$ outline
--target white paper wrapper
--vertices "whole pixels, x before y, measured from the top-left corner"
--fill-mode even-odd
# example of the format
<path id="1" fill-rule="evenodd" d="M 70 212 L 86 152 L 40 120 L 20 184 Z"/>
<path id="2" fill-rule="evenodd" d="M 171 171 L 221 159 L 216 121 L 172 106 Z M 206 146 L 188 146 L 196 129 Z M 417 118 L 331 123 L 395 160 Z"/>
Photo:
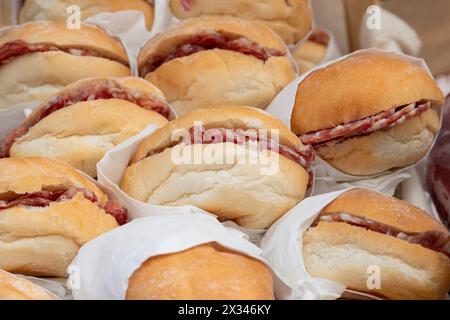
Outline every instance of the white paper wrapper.
<path id="1" fill-rule="evenodd" d="M 262 255 L 270 264 L 279 275 L 292 289 L 292 294 L 285 299 L 314 300 L 330 300 L 339 298 L 345 290 L 345 287 L 335 282 L 320 278 L 314 278 L 309 275 L 305 267 L 302 252 L 302 248 L 303 242 L 302 235 L 315 220 L 323 208 L 349 189 L 345 190 L 312 197 L 305 199 L 274 224 L 266 233 L 263 238 L 261 243 Z"/>
<path id="2" fill-rule="evenodd" d="M 354 176 L 342 173 L 321 159 L 317 157 L 313 165 L 316 175 L 316 179 L 314 191 L 315 195 L 347 188 L 350 186 L 357 186 L 370 188 L 388 194 L 393 195 L 396 186 L 411 176 L 406 172 L 415 165 L 391 171 L 373 176 Z M 351 56 L 355 56 L 368 53 L 385 52 L 378 49 L 367 49 L 358 51 L 353 53 L 325 63 L 315 68 L 300 76 L 283 89 L 272 102 L 266 110 L 268 112 L 281 119 L 286 125 L 290 127 L 290 118 L 294 103 L 298 85 L 308 76 L 313 72 L 328 66 L 338 61 L 344 60 Z M 423 68 L 432 76 L 430 71 L 424 60 L 398 53 L 387 53 L 389 54 L 415 64 Z M 441 114 L 440 107 L 436 110 Z M 421 161 L 427 157 L 425 156 Z"/>
<path id="3" fill-rule="evenodd" d="M 152 216 L 178 214 L 182 209 L 184 213 L 195 213 L 202 212 L 209 215 L 213 214 L 193 206 L 188 206 L 176 207 L 153 205 L 136 200 L 127 195 L 119 186 L 123 175 L 131 159 L 139 146 L 144 139 L 158 128 L 155 126 L 150 126 L 138 135 L 132 137 L 121 144 L 113 148 L 106 153 L 104 157 L 97 165 L 97 177 L 98 181 L 103 187 L 105 191 L 111 199 L 117 200 L 127 207 L 130 213 L 130 218 L 133 219 Z M 245 233 L 251 242 L 258 244 L 266 230 L 259 230 L 243 228 L 228 220 L 225 225 L 235 228 Z"/>
<path id="4" fill-rule="evenodd" d="M 149 258 L 160 255 L 178 252 L 203 244 L 215 242 L 231 250 L 250 256 L 267 264 L 260 256 L 260 249 L 244 239 L 242 234 L 234 229 L 224 227 L 214 217 L 202 214 L 183 214 L 183 209 L 178 207 L 179 214 L 138 219 L 99 237 L 83 246 L 74 260 L 70 268 L 72 275 L 70 279 L 75 299 L 94 299 L 117 300 L 125 298 L 129 277 Z M 274 281 L 278 292 L 283 296 L 289 295 L 290 288 L 274 274 Z"/>

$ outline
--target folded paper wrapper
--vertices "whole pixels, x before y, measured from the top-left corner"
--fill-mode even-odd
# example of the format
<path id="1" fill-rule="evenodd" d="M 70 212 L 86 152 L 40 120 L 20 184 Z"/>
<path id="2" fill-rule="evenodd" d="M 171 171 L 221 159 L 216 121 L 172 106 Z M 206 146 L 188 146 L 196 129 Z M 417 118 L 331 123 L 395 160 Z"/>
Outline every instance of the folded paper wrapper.
<path id="1" fill-rule="evenodd" d="M 125 298 L 129 279 L 136 270 L 149 258 L 160 255 L 178 252 L 203 244 L 214 242 L 226 248 L 259 260 L 272 269 L 261 256 L 261 250 L 246 240 L 244 234 L 233 228 L 226 227 L 219 223 L 214 217 L 203 214 L 184 214 L 183 208 L 178 208 L 178 213 L 166 216 L 158 216 L 138 219 L 99 237 L 83 246 L 69 268 L 72 272 L 69 281 L 72 287 L 73 297 L 77 299 L 93 299 L 120 300 Z M 279 298 L 290 295 L 291 290 L 283 280 L 272 270 L 275 285 Z"/>
<path id="2" fill-rule="evenodd" d="M 315 169 L 315 180 L 314 195 L 340 190 L 353 186 L 364 187 L 387 194 L 393 195 L 398 184 L 411 177 L 407 171 L 417 165 L 417 164 L 396 170 L 373 176 L 354 176 L 343 173 L 339 171 L 326 162 L 317 157 L 312 167 Z M 336 62 L 355 56 L 363 54 L 385 52 L 378 49 L 367 49 L 357 51 L 339 58 L 325 63 L 315 68 L 300 76 L 283 89 L 272 102 L 267 109 L 268 112 L 282 120 L 290 128 L 290 119 L 294 104 L 298 85 L 313 72 L 326 67 Z M 388 53 L 391 55 L 417 65 L 423 68 L 432 76 L 432 75 L 424 60 L 399 53 Z M 441 116 L 442 123 L 442 113 L 439 107 L 437 110 Z M 419 163 L 425 159 L 429 155 L 427 154 Z M 436 135 L 433 145 L 436 140 Z"/>

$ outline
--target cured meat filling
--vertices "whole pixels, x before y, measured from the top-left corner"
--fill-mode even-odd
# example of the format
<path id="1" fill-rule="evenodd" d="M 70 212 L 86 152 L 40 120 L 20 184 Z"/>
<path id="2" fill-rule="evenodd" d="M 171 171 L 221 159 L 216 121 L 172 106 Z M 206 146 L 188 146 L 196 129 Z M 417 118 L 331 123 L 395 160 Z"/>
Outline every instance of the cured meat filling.
<path id="1" fill-rule="evenodd" d="M 339 142 L 352 137 L 369 134 L 379 130 L 386 130 L 401 125 L 407 120 L 427 111 L 431 106 L 431 102 L 421 104 L 415 103 L 397 108 L 392 109 L 367 118 L 339 125 L 333 128 L 327 129 L 305 134 L 299 136 L 300 140 L 305 144 L 317 145 L 318 144 L 332 141 L 335 142 Z"/>
<path id="2" fill-rule="evenodd" d="M 365 218 L 359 217 L 346 213 L 334 213 L 332 214 L 320 216 L 319 221 L 330 222 L 343 222 L 355 226 L 364 228 L 368 230 L 394 237 L 408 242 L 413 244 L 417 244 L 434 251 L 442 253 L 450 259 L 450 238 L 449 234 L 439 231 L 429 231 L 417 233 L 406 232 L 394 227 Z"/>
<path id="3" fill-rule="evenodd" d="M 266 61 L 270 58 L 276 56 L 285 56 L 286 54 L 280 50 L 264 47 L 244 37 L 225 35 L 218 32 L 204 32 L 193 36 L 177 46 L 169 53 L 162 55 L 157 55 L 150 59 L 145 66 L 141 67 L 141 75 L 143 76 L 158 69 L 161 65 L 174 59 L 191 55 L 201 51 L 216 49 L 220 49 L 233 51 L 252 56 L 263 61 Z"/>
<path id="4" fill-rule="evenodd" d="M 46 207 L 55 202 L 61 202 L 68 201 L 75 197 L 76 194 L 81 193 L 83 194 L 84 198 L 101 207 L 97 197 L 94 192 L 84 188 L 77 188 L 73 187 L 68 189 L 61 189 L 53 191 L 41 191 L 28 194 L 17 195 L 14 199 L 8 200 L 0 200 L 0 210 L 12 208 L 17 206 L 34 207 Z M 103 208 L 106 213 L 111 215 L 115 218 L 119 225 L 125 224 L 128 220 L 128 211 L 120 204 L 114 201 L 108 201 Z"/>

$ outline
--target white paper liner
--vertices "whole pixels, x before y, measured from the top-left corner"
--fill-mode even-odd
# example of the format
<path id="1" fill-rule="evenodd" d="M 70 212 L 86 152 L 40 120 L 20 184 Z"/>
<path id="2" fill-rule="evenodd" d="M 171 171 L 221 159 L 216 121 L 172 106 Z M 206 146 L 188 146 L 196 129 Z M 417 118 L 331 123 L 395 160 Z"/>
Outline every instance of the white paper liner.
<path id="1" fill-rule="evenodd" d="M 342 285 L 326 279 L 311 277 L 305 267 L 302 252 L 302 248 L 303 242 L 302 235 L 314 221 L 324 207 L 333 201 L 339 196 L 350 189 L 330 193 L 311 197 L 306 199 L 301 202 L 273 225 L 266 233 L 263 238 L 261 243 L 262 255 L 267 260 L 280 276 L 293 290 L 290 296 L 285 297 L 286 299 L 305 300 L 331 300 L 339 298 L 346 288 Z"/>
<path id="2" fill-rule="evenodd" d="M 76 300 L 85 299 L 89 300 L 94 299 L 117 300 L 124 299 L 127 291 L 129 278 L 147 259 L 159 255 L 179 252 L 203 244 L 215 242 L 229 249 L 249 256 L 259 260 L 269 266 L 260 256 L 261 250 L 244 239 L 242 234 L 234 229 L 224 227 L 214 217 L 202 214 L 184 214 L 185 208 L 178 208 L 178 215 L 161 216 L 138 219 L 99 237 L 83 246 L 69 268 L 73 271 L 70 281 L 73 285 L 73 295 Z M 282 296 L 288 295 L 290 291 L 289 287 L 273 272 L 275 285 Z"/>
<path id="3" fill-rule="evenodd" d="M 428 155 L 432 148 L 430 148 L 429 153 L 414 165 L 372 176 L 356 176 L 345 174 L 339 171 L 326 162 L 317 157 L 313 165 L 316 175 L 316 182 L 314 192 L 315 195 L 338 190 L 352 186 L 366 187 L 385 193 L 392 195 L 397 185 L 411 176 L 406 172 L 415 166 L 425 159 Z M 268 112 L 282 120 L 286 125 L 290 127 L 290 119 L 295 100 L 298 85 L 313 72 L 326 67 L 334 63 L 351 57 L 369 53 L 385 53 L 387 52 L 375 48 L 357 51 L 353 53 L 325 63 L 308 71 L 300 76 L 292 82 L 279 93 L 266 110 Z M 398 53 L 387 53 L 388 54 L 397 57 L 421 67 L 432 77 L 433 76 L 424 60 Z M 442 120 L 442 115 L 441 108 L 436 108 L 440 115 Z M 433 144 L 433 146 L 437 138 L 436 134 Z"/>

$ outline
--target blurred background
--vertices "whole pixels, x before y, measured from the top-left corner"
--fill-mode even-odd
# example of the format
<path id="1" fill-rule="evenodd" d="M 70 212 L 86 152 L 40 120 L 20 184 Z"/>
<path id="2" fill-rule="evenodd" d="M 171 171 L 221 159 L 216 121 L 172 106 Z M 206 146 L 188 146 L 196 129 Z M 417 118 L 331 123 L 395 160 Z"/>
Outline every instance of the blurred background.
<path id="1" fill-rule="evenodd" d="M 344 52 L 352 51 L 361 48 L 361 43 L 360 39 L 361 31 L 361 22 L 366 12 L 367 8 L 371 5 L 378 5 L 402 19 L 415 30 L 422 43 L 422 47 L 417 55 L 426 59 L 434 74 L 438 74 L 450 71 L 450 0 L 312 0 L 312 5 L 315 10 L 316 22 L 317 24 L 333 31 L 341 49 Z M 382 21 L 382 28 L 389 28 L 389 25 Z M 398 34 L 399 37 L 403 35 Z"/>

